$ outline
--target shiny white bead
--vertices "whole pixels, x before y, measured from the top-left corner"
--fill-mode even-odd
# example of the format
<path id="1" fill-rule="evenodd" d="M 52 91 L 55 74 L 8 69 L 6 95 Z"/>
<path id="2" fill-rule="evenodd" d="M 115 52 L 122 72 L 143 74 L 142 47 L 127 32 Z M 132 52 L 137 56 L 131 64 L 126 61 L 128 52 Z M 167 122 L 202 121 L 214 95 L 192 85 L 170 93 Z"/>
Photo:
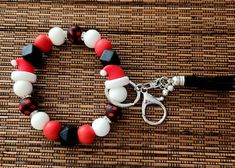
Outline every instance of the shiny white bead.
<path id="1" fill-rule="evenodd" d="M 157 99 L 160 101 L 164 101 L 164 97 L 162 96 Z"/>
<path id="2" fill-rule="evenodd" d="M 164 89 L 162 92 L 163 96 L 167 96 L 169 92 L 168 90 Z"/>
<path id="3" fill-rule="evenodd" d="M 122 102 L 126 100 L 127 96 L 127 93 L 126 88 L 122 87 L 118 87 L 116 88 L 112 88 L 109 90 L 109 94 L 110 98 L 118 102 Z"/>
<path id="4" fill-rule="evenodd" d="M 28 81 L 24 81 L 20 80 L 21 81 L 16 81 L 13 87 L 13 90 L 16 95 L 22 98 L 23 97 L 24 97 L 31 94 L 33 90 L 33 88 L 32 84 Z"/>
<path id="5" fill-rule="evenodd" d="M 170 84 L 167 88 L 167 90 L 172 92 L 174 89 L 175 88 L 171 85 Z"/>
<path id="6" fill-rule="evenodd" d="M 58 27 L 55 27 L 51 29 L 50 30 L 48 34 L 49 37 L 53 44 L 54 45 L 58 46 L 62 45 L 65 41 L 65 35 L 63 29 L 62 29 Z"/>
<path id="7" fill-rule="evenodd" d="M 99 32 L 93 29 L 91 29 L 86 32 L 82 34 L 82 37 L 85 45 L 90 48 L 94 48 L 97 41 L 101 39 L 101 36 Z"/>
<path id="8" fill-rule="evenodd" d="M 105 136 L 109 133 L 110 129 L 110 125 L 107 119 L 103 118 L 99 118 L 95 120 L 94 120 L 92 124 L 92 127 L 96 135 L 100 137 L 104 137 Z"/>
<path id="9" fill-rule="evenodd" d="M 50 120 L 49 116 L 44 112 L 37 112 L 33 114 L 31 118 L 31 124 L 34 129 L 39 130 L 43 130 L 43 129 L 47 122 L 51 121 Z"/>

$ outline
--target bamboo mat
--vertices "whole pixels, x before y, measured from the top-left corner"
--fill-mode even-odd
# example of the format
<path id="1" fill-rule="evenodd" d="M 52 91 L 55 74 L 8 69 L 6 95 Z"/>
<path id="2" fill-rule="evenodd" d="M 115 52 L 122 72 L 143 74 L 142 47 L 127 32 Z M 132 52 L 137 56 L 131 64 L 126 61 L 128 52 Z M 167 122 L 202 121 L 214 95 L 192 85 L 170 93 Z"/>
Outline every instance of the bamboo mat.
<path id="1" fill-rule="evenodd" d="M 13 59 L 17 58 L 22 47 L 27 44 L 32 43 L 37 35 L 45 33 L 54 26 L 59 26 L 65 29 L 76 23 L 85 29 L 96 28 L 103 36 L 111 41 L 119 56 L 124 70 L 131 80 L 137 83 L 144 82 L 163 76 L 186 75 L 202 75 L 207 76 L 235 74 L 235 2 L 231 0 L 210 0 L 206 1 L 196 0 L 128 0 L 110 1 L 106 0 L 68 1 L 33 1 L 13 0 L 0 2 L 0 126 L 0 167 L 7 167 L 214 167 L 235 167 L 235 91 L 223 92 L 195 90 L 188 88 L 178 88 L 165 99 L 164 103 L 168 111 L 168 116 L 165 122 L 159 126 L 148 126 L 141 117 L 141 103 L 123 110 L 123 118 L 111 126 L 111 132 L 105 138 L 96 138 L 94 145 L 78 145 L 73 148 L 61 147 L 58 141 L 54 142 L 46 140 L 43 136 L 41 131 L 37 131 L 31 128 L 29 117 L 18 113 L 18 108 L 19 97 L 15 96 L 12 89 L 13 83 L 9 77 L 13 69 L 9 62 Z M 37 71 L 38 80 L 34 87 L 34 94 L 40 102 L 40 109 L 48 113 L 51 119 L 58 120 L 62 123 L 80 126 L 85 123 L 90 123 L 98 117 L 103 115 L 107 101 L 104 95 L 104 79 L 99 75 L 99 71 L 102 67 L 93 50 L 81 45 L 73 45 L 67 43 L 60 47 L 55 47 L 45 60 L 44 68 Z M 149 115 L 156 121 L 161 113 L 150 107 Z M 152 89 L 151 94 L 160 96 L 160 92 Z M 135 93 L 129 89 L 130 99 L 133 99 Z"/>

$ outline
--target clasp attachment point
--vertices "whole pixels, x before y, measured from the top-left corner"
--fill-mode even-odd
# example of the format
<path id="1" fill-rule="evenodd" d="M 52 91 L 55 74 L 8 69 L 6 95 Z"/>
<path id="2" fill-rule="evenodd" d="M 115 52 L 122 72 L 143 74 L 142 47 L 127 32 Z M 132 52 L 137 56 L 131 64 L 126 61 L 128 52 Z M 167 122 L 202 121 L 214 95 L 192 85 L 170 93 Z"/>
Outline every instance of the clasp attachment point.
<path id="1" fill-rule="evenodd" d="M 173 91 L 174 87 L 174 82 L 173 80 L 166 77 L 162 77 L 155 80 L 145 83 L 136 84 L 133 82 L 131 80 L 129 84 L 133 87 L 136 92 L 136 97 L 133 103 L 121 103 L 114 100 L 110 98 L 109 93 L 109 91 L 106 87 L 105 90 L 105 94 L 108 100 L 113 104 L 119 107 L 127 107 L 135 105 L 139 100 L 141 95 L 142 94 L 143 94 L 142 109 L 142 116 L 145 122 L 149 124 L 150 125 L 158 125 L 162 123 L 165 119 L 167 115 L 167 111 L 165 107 L 161 101 L 165 100 L 164 99 L 163 95 L 164 96 L 167 96 L 169 91 Z M 146 114 L 146 108 L 150 105 L 155 105 L 160 106 L 163 112 L 163 114 L 160 120 L 156 122 L 150 121 L 147 119 Z M 162 91 L 163 96 L 160 97 L 159 98 L 155 97 L 148 93 L 148 90 L 154 88 L 160 88 Z"/>

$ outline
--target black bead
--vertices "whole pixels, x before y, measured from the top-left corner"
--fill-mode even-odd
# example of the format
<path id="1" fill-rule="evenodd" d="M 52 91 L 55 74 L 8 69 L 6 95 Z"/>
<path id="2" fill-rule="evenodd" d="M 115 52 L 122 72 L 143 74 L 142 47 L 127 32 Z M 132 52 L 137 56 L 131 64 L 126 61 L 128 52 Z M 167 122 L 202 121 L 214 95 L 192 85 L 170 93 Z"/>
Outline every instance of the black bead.
<path id="1" fill-rule="evenodd" d="M 23 46 L 22 52 L 21 54 L 23 58 L 33 65 L 35 67 L 41 67 L 43 61 L 42 58 L 42 52 L 37 47 L 32 44 L 30 44 L 28 45 L 24 47 Z"/>
<path id="2" fill-rule="evenodd" d="M 117 51 L 111 50 L 104 50 L 100 58 L 100 60 L 103 66 L 110 65 L 108 64 L 120 65 L 120 61 L 118 56 L 116 52 Z"/>
<path id="3" fill-rule="evenodd" d="M 82 44 L 83 42 L 81 39 L 82 29 L 80 27 L 76 26 L 73 26 L 69 28 L 67 32 L 67 36 L 68 40 L 72 42 L 74 44 Z"/>
<path id="4" fill-rule="evenodd" d="M 60 132 L 59 135 L 60 141 L 63 146 L 73 146 L 77 144 L 78 143 L 77 128 L 77 127 L 69 125 L 65 126 L 64 126 Z"/>
<path id="5" fill-rule="evenodd" d="M 106 107 L 106 111 L 105 114 L 111 121 L 115 122 L 119 119 L 121 118 L 122 114 L 121 108 L 113 105 L 112 104 L 108 104 Z"/>

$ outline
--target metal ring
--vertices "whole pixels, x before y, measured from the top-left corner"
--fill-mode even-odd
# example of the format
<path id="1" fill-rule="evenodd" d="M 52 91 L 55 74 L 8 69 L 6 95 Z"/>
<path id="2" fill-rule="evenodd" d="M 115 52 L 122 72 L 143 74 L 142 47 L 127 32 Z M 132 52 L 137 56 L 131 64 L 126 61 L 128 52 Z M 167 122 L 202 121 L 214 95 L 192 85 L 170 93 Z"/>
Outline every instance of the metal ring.
<path id="1" fill-rule="evenodd" d="M 137 90 L 136 89 L 137 96 L 136 94 L 136 98 L 133 103 L 121 103 L 111 99 L 108 92 L 109 89 L 105 88 L 105 94 L 110 103 L 112 103 L 112 104 L 117 106 L 119 107 L 126 108 L 124 107 L 129 107 L 134 105 L 138 102 L 140 98 L 140 94 L 141 92 Z M 131 85 L 135 88 L 138 86 L 133 82 L 131 81 L 129 82 L 130 84 Z"/>

